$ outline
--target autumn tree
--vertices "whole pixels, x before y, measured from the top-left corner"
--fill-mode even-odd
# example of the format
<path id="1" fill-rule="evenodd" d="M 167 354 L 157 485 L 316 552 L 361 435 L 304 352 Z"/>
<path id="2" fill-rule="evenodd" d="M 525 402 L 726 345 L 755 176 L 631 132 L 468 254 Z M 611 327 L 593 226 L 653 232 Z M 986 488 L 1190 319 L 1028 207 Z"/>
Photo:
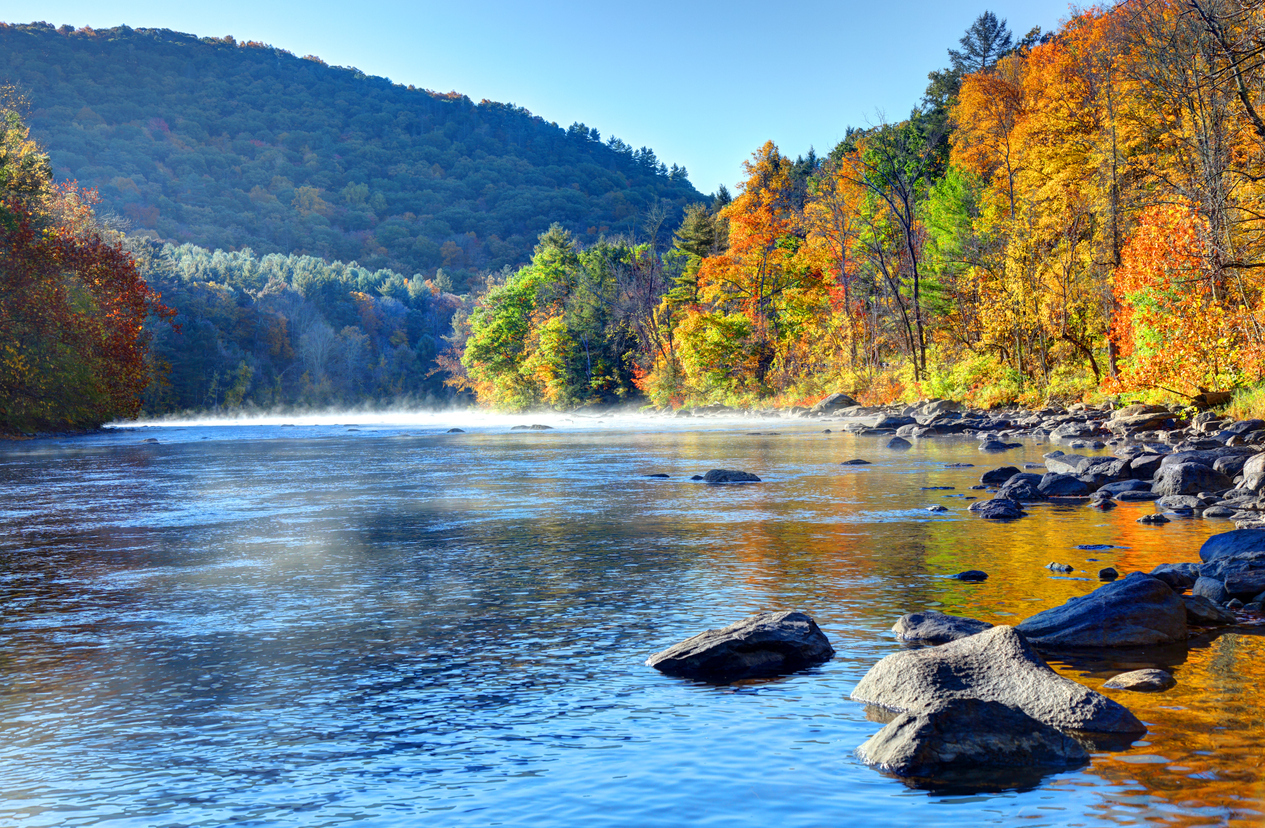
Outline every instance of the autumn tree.
<path id="1" fill-rule="evenodd" d="M 0 430 L 13 431 L 94 427 L 112 419 L 134 416 L 140 409 L 140 396 L 150 378 L 146 360 L 148 338 L 141 327 L 150 314 L 170 314 L 141 277 L 131 257 L 118 242 L 108 241 L 92 220 L 92 196 L 69 186 L 52 185 L 47 158 L 36 147 L 15 110 L 0 112 L 0 271 Z"/>

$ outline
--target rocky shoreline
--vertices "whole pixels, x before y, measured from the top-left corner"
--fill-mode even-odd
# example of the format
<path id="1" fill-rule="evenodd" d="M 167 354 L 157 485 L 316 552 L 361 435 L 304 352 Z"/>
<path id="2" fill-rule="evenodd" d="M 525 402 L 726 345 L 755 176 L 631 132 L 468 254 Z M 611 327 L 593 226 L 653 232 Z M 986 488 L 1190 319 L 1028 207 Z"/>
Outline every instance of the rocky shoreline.
<path id="1" fill-rule="evenodd" d="M 1147 730 L 1121 703 L 1053 672 L 1042 656 L 1075 653 L 1091 659 L 1112 652 L 1188 647 L 1188 642 L 1257 618 L 1265 609 L 1265 420 L 1235 421 L 1206 411 L 1188 416 L 1185 410 L 1143 405 L 1051 407 L 1037 411 L 978 411 L 942 399 L 897 407 L 863 408 L 844 395 L 832 395 L 811 409 L 792 410 L 781 415 L 839 423 L 842 432 L 888 437 L 886 448 L 897 451 L 945 434 L 977 437 L 983 454 L 1001 454 L 1036 438 L 1061 447 L 1044 454 L 1043 463 L 988 469 L 974 488 L 992 494 L 968 507 L 979 518 L 1005 521 L 1023 519 L 1028 503 L 1076 503 L 1106 511 L 1120 502 L 1153 502 L 1157 508 L 1138 522 L 1160 527 L 1174 517 L 1227 519 L 1237 528 L 1210 537 L 1199 550 L 1198 561 L 1179 561 L 1124 575 L 1110 566 L 1099 572 L 1102 587 L 1008 627 L 931 611 L 909 613 L 892 628 L 907 649 L 880 660 L 851 693 L 884 728 L 856 749 L 861 760 L 919 786 L 940 784 L 944 778 L 964 772 L 1009 778 L 1022 768 L 1036 772 L 1084 764 L 1093 750 L 1124 748 Z M 771 615 L 763 620 L 763 641 L 777 640 L 776 656 L 745 651 L 744 621 L 708 635 L 708 642 L 729 639 L 728 652 L 742 651 L 746 663 L 791 665 L 797 659 L 786 651 L 798 643 L 808 646 L 804 632 L 817 627 L 809 617 L 796 612 L 796 627 L 779 636 L 770 632 Z M 1124 670 L 1103 685 L 1103 691 L 1163 693 L 1177 683 L 1165 669 Z M 713 662 L 707 672 L 673 673 L 711 681 L 726 674 Z M 803 665 L 822 664 L 823 644 L 815 641 Z M 982 581 L 988 574 L 974 571 L 951 577 Z M 668 661 L 662 653 L 647 662 L 663 670 Z M 727 416 L 717 409 L 689 416 Z M 1050 569 L 1064 572 L 1068 566 L 1051 562 Z M 697 650 L 706 635 L 690 639 Z M 843 465 L 865 465 L 859 458 Z"/>

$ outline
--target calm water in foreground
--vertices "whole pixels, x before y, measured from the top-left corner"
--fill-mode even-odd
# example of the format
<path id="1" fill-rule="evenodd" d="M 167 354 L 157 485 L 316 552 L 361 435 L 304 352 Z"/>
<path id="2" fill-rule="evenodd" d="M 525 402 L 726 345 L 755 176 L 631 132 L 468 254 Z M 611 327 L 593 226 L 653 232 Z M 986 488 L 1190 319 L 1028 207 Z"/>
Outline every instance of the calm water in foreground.
<path id="1" fill-rule="evenodd" d="M 1194 557 L 1204 537 L 1233 527 L 1222 521 L 1177 520 L 1159 529 L 1134 523 L 1151 505 L 1127 504 L 1105 515 L 1084 507 L 1036 506 L 1025 520 L 998 526 L 971 517 L 963 497 L 986 468 L 1040 461 L 1044 442 L 990 458 L 973 441 L 938 438 L 901 455 L 880 449 L 880 439 L 821 433 L 824 424 L 557 421 L 554 432 L 510 432 L 508 422 L 456 415 L 444 420 L 148 427 L 83 438 L 0 444 L 0 824 L 30 826 L 413 826 L 1255 825 L 1265 819 L 1264 639 L 1240 630 L 1166 659 L 1180 684 L 1163 695 L 1113 693 L 1150 725 L 1151 733 L 1124 753 L 1096 755 L 1089 766 L 995 793 L 920 791 L 858 763 L 854 749 L 879 728 L 847 696 L 868 667 L 899 647 L 888 630 L 899 614 L 929 607 L 1009 624 L 1097 586 L 1087 575 L 1110 563 L 1123 572 Z M 666 677 L 642 664 L 648 655 L 696 632 L 766 609 L 808 610 L 828 634 L 839 654 L 819 669 L 779 680 L 715 687 Z M 710 487 L 686 478 L 716 467 L 750 470 L 765 478 L 759 485 Z M 1096 688 L 1120 667 L 1147 663 L 1126 655 L 1123 665 L 1054 664 L 1063 674 Z M 963 584 L 943 577 L 971 567 L 992 573 L 984 584 Z M 1052 560 L 1077 566 L 1073 577 L 1054 576 L 1042 567 Z M 870 468 L 837 465 L 859 455 L 875 462 Z M 1109 544 L 1120 548 L 1085 552 L 1077 544 Z"/>

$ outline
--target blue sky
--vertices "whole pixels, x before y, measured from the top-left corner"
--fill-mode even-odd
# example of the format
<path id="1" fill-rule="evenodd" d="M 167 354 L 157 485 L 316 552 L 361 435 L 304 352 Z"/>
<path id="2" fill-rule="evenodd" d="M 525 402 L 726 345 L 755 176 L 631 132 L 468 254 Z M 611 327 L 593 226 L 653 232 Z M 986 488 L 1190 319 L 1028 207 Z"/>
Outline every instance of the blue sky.
<path id="1" fill-rule="evenodd" d="M 6 0 L 0 4 L 0 19 L 15 23 L 42 20 L 55 24 L 150 27 L 264 42 L 415 86 L 517 104 L 564 127 L 578 120 L 636 146 L 650 146 L 665 163 L 685 165 L 696 188 L 709 193 L 722 183 L 732 188 L 742 178 L 741 163 L 766 140 L 773 139 L 785 154 L 800 155 L 813 146 L 824 152 L 838 142 L 847 126 L 903 119 L 922 94 L 928 71 L 947 65 L 946 52 L 984 9 L 992 9 L 1019 37 L 1035 24 L 1051 30 L 1070 12 L 1066 0 L 899 2 L 752 2 L 748 0 L 647 0 L 637 3 L 565 2 L 536 3 L 480 0 L 441 3 L 389 0 L 328 1 L 224 0 L 194 4 L 157 0 Z"/>

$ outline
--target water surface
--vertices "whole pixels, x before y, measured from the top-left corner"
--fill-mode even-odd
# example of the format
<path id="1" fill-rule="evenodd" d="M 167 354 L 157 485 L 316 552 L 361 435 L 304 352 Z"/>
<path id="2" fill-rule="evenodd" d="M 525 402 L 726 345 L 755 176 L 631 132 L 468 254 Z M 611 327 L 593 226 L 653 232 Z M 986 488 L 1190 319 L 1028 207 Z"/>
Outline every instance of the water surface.
<path id="1" fill-rule="evenodd" d="M 1151 726 L 1148 737 L 1122 753 L 1096 755 L 1089 766 L 996 794 L 919 791 L 858 763 L 854 749 L 879 728 L 847 696 L 875 661 L 899 649 L 889 627 L 904 612 L 932 608 L 1007 624 L 1092 590 L 1100 567 L 1129 571 L 1194 558 L 1204 537 L 1233 527 L 1222 521 L 1177 520 L 1158 529 L 1134 523 L 1152 504 L 1125 504 L 1106 515 L 1083 506 L 1033 506 L 1030 517 L 1007 525 L 985 522 L 966 513 L 972 486 L 989 467 L 1037 462 L 1050 445 L 1034 442 L 999 457 L 981 454 L 971 439 L 937 438 L 902 454 L 882 450 L 880 439 L 838 433 L 838 424 L 574 420 L 542 432 L 510 431 L 506 420 L 449 417 L 175 424 L 0 446 L 0 823 L 28 826 L 415 825 L 823 826 L 832 825 L 1249 825 L 1262 820 L 1262 639 L 1243 629 L 1166 659 L 1180 684 L 1162 695 L 1112 693 Z M 839 655 L 818 669 L 782 679 L 718 687 L 670 678 L 644 666 L 647 655 L 702 630 L 775 608 L 808 610 L 829 635 Z M 1152 663 L 1144 654 L 1105 664 L 1054 664 L 1066 675 L 1096 688 L 1122 668 Z M 711 468 L 744 468 L 765 480 L 749 486 L 708 486 L 687 479 Z M 943 576 L 974 567 L 992 574 L 984 584 L 963 584 Z M 1073 576 L 1055 576 L 1042 567 L 1053 560 L 1076 566 Z M 839 466 L 857 456 L 873 466 Z"/>

